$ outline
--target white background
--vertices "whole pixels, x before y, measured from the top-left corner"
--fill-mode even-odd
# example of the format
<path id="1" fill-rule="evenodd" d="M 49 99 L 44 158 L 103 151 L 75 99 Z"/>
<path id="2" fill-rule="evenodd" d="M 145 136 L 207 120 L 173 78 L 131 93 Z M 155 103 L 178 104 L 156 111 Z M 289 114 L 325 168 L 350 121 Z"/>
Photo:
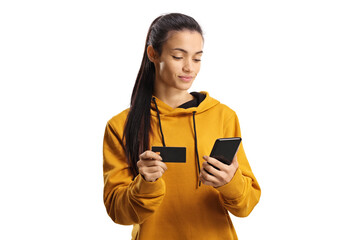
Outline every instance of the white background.
<path id="1" fill-rule="evenodd" d="M 0 129 L 1 239 L 130 239 L 131 227 L 114 224 L 106 213 L 102 200 L 102 142 L 106 121 L 129 106 L 130 96 L 142 57 L 147 30 L 152 20 L 163 13 L 180 12 L 194 17 L 203 27 L 205 40 L 201 71 L 190 91 L 205 90 L 237 112 L 241 126 L 244 147 L 250 163 L 262 189 L 261 201 L 248 218 L 232 218 L 240 239 L 360 239 L 359 226 L 360 210 L 359 206 L 360 118 L 359 114 L 360 50 L 360 9 L 358 1 L 339 0 L 265 1 L 141 1 L 81 1 L 77 0 L 49 1 L 9 1 L 0 2 L 0 104 L 1 108 Z"/>

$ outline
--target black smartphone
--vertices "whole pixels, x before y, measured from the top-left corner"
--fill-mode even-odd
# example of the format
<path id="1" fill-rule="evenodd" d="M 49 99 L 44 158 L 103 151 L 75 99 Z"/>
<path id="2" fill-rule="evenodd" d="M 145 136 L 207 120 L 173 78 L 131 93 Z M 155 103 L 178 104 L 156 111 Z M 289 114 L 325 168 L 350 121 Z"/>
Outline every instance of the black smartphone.
<path id="1" fill-rule="evenodd" d="M 161 161 L 166 162 L 181 163 L 185 163 L 186 161 L 186 148 L 184 147 L 166 147 L 156 146 L 152 146 L 152 151 L 155 152 L 160 152 L 160 156 L 161 156 L 163 160 Z"/>
<path id="2" fill-rule="evenodd" d="M 211 157 L 215 158 L 225 164 L 230 165 L 237 151 L 242 139 L 239 137 L 236 137 L 232 138 L 220 138 L 216 140 L 211 151 L 210 156 Z M 212 166 L 218 170 L 220 170 L 218 168 L 212 165 Z"/>

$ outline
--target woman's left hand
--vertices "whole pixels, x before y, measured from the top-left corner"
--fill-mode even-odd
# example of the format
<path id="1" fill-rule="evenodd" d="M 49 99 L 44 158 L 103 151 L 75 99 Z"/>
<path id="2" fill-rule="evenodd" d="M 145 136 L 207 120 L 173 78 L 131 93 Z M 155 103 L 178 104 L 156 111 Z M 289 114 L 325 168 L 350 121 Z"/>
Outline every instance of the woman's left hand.
<path id="1" fill-rule="evenodd" d="M 203 184 L 215 187 L 216 188 L 224 185 L 230 182 L 239 166 L 238 163 L 236 153 L 235 156 L 231 164 L 229 165 L 223 163 L 214 158 L 206 156 L 202 157 L 207 161 L 202 164 L 202 168 L 200 172 L 200 180 Z M 219 168 L 219 170 L 218 170 L 212 166 Z M 214 166 L 209 165 L 211 164 Z"/>

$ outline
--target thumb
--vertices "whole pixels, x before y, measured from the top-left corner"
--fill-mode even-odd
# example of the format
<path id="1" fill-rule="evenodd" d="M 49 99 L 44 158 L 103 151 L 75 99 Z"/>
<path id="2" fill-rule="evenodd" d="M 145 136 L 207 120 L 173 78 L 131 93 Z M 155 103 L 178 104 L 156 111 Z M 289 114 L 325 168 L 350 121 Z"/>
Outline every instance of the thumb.
<path id="1" fill-rule="evenodd" d="M 235 154 L 234 159 L 233 157 L 232 164 L 236 167 L 240 166 L 239 165 L 237 159 L 237 154 Z"/>

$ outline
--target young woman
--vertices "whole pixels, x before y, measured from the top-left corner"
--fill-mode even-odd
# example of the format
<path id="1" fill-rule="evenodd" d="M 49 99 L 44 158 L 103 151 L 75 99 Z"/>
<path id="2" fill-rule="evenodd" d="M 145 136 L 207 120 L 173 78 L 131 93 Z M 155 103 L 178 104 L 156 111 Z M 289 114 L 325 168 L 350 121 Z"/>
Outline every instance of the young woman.
<path id="1" fill-rule="evenodd" d="M 252 172 L 241 144 L 231 164 L 227 165 L 214 158 L 207 156 L 211 151 L 216 138 L 240 137 L 240 128 L 236 113 L 228 107 L 213 98 L 206 92 L 188 92 L 200 69 L 201 56 L 203 52 L 203 35 L 199 24 L 191 17 L 181 14 L 174 13 L 161 16 L 154 20 L 148 31 L 142 63 L 132 92 L 130 108 L 125 110 L 108 121 L 105 132 L 103 149 L 104 159 L 104 202 L 108 213 L 114 222 L 126 225 L 133 225 L 132 239 L 172 239 L 207 239 L 238 239 L 227 211 L 238 217 L 245 217 L 250 213 L 258 202 L 260 197 L 260 187 Z M 151 151 L 151 146 L 184 147 L 185 162 L 163 162 L 161 154 Z"/>

